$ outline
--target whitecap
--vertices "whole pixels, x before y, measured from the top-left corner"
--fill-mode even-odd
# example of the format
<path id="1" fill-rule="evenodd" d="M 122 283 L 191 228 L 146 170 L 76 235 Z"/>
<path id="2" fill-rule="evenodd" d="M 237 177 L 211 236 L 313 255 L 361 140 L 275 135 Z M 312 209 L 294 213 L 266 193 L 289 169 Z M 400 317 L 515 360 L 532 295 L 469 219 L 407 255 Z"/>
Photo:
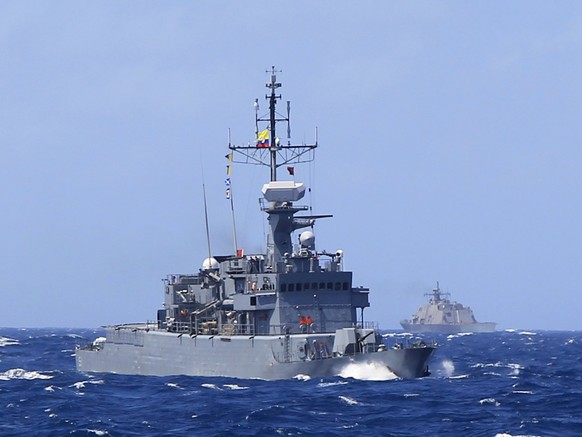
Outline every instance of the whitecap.
<path id="1" fill-rule="evenodd" d="M 523 366 L 517 363 L 507 363 L 498 362 L 494 363 L 485 363 L 487 364 L 479 363 L 474 364 L 469 367 L 476 368 L 485 368 L 490 367 L 501 368 L 505 367 L 511 369 L 509 375 L 514 376 L 519 375 L 521 370 L 523 370 Z"/>
<path id="2" fill-rule="evenodd" d="M 6 337 L 4 337 L 0 336 L 0 347 L 10 346 L 14 345 L 18 345 L 20 344 L 18 340 Z"/>
<path id="3" fill-rule="evenodd" d="M 250 388 L 248 387 L 246 387 L 240 386 L 236 384 L 224 384 L 223 387 L 225 387 L 231 390 L 246 390 Z"/>
<path id="4" fill-rule="evenodd" d="M 360 380 L 375 381 L 382 381 L 398 379 L 398 376 L 391 371 L 384 365 L 381 363 L 372 362 L 368 363 L 349 363 L 342 369 L 338 376 L 345 378 L 352 378 Z"/>
<path id="5" fill-rule="evenodd" d="M 176 383 L 166 383 L 165 385 L 169 387 L 176 388 L 180 388 L 178 384 Z"/>
<path id="6" fill-rule="evenodd" d="M 302 374 L 297 374 L 299 375 L 296 375 L 292 378 L 302 381 L 308 381 L 312 378 L 308 375 Z"/>
<path id="7" fill-rule="evenodd" d="M 259 408 L 255 410 L 252 410 L 249 414 L 245 416 L 245 420 L 249 420 L 255 415 L 259 413 L 263 413 L 269 410 L 274 409 L 283 409 L 286 407 L 275 404 L 274 404 L 264 408 Z"/>
<path id="8" fill-rule="evenodd" d="M 457 338 L 466 336 L 470 336 L 474 334 L 475 333 L 467 332 L 459 332 L 461 333 L 451 334 L 447 336 L 447 339 L 450 340 Z"/>
<path id="9" fill-rule="evenodd" d="M 413 335 L 410 333 L 404 332 L 402 333 L 388 333 L 382 334 L 383 339 L 384 338 L 397 337 L 410 337 Z"/>
<path id="10" fill-rule="evenodd" d="M 514 363 L 510 363 L 507 365 L 511 370 L 510 375 L 519 375 L 521 370 L 523 370 L 523 366 L 522 366 L 519 364 Z"/>
<path id="11" fill-rule="evenodd" d="M 518 394 L 533 394 L 533 392 L 532 391 L 522 390 L 515 390 L 511 393 Z"/>
<path id="12" fill-rule="evenodd" d="M 528 331 L 522 331 L 517 334 L 521 335 L 537 335 L 537 333 Z"/>
<path id="13" fill-rule="evenodd" d="M 493 398 L 486 398 L 482 399 L 478 402 L 482 405 L 487 404 L 491 404 L 496 406 L 500 406 L 500 403 Z"/>
<path id="14" fill-rule="evenodd" d="M 39 372 L 33 371 L 27 371 L 23 369 L 19 368 L 14 368 L 0 374 L 0 380 L 4 380 L 21 379 L 25 380 L 44 379 L 52 379 L 54 376 L 43 374 Z"/>
<path id="15" fill-rule="evenodd" d="M 110 434 L 106 431 L 94 429 L 87 429 L 88 434 L 89 433 L 93 433 L 99 436 L 109 435 Z"/>
<path id="16" fill-rule="evenodd" d="M 222 390 L 221 388 L 214 384 L 207 383 L 203 383 L 201 386 L 205 388 L 217 390 Z"/>
<path id="17" fill-rule="evenodd" d="M 50 392 L 55 392 L 56 389 L 61 390 L 61 388 L 53 385 L 51 385 L 46 387 L 45 386 L 44 390 Z"/>
<path id="18" fill-rule="evenodd" d="M 405 393 L 403 396 L 406 398 L 411 397 L 415 397 L 420 396 L 420 394 L 414 393 Z"/>
<path id="19" fill-rule="evenodd" d="M 344 425 L 340 428 L 346 429 L 350 429 L 355 428 L 359 426 L 359 423 L 355 422 L 355 423 L 348 425 Z"/>
<path id="20" fill-rule="evenodd" d="M 74 383 L 68 387 L 73 387 L 77 389 L 78 390 L 84 388 L 85 388 L 86 384 L 103 384 L 105 383 L 104 380 L 83 380 L 85 381 L 81 381 Z"/>
<path id="21" fill-rule="evenodd" d="M 494 436 L 497 437 L 539 437 L 541 436 L 531 435 L 514 435 L 507 433 L 498 433 Z"/>
<path id="22" fill-rule="evenodd" d="M 318 385 L 318 387 L 327 387 L 339 385 L 344 385 L 349 383 L 346 381 L 338 381 L 336 382 L 326 382 L 328 383 L 320 382 Z"/>
<path id="23" fill-rule="evenodd" d="M 356 405 L 360 403 L 358 402 L 352 398 L 347 396 L 346 396 L 341 395 L 337 397 L 346 404 L 349 405 Z"/>
<path id="24" fill-rule="evenodd" d="M 467 374 L 462 375 L 452 376 L 448 377 L 448 379 L 464 379 L 469 378 L 469 375 Z"/>

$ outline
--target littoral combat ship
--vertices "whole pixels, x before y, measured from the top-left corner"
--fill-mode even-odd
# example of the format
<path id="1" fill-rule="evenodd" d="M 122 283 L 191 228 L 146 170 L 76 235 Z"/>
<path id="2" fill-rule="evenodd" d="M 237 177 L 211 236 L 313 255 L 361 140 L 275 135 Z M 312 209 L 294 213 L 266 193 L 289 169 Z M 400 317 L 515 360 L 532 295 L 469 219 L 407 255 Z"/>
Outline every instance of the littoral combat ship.
<path id="1" fill-rule="evenodd" d="M 441 291 L 437 281 L 437 288 L 431 292 L 424 295 L 429 297 L 429 302 L 421 307 L 409 320 L 404 320 L 400 322 L 404 330 L 411 333 L 440 333 L 447 334 L 466 333 L 489 332 L 495 331 L 496 323 L 492 322 L 477 322 L 474 316 L 472 309 L 454 301 L 452 302 L 448 298 L 450 294 Z"/>
<path id="2" fill-rule="evenodd" d="M 272 380 L 292 378 L 301 375 L 312 377 L 328 377 L 341 374 L 346 365 L 361 363 L 386 368 L 399 377 L 411 378 L 429 375 L 428 362 L 436 347 L 422 343 L 394 346 L 386 345 L 375 324 L 364 320 L 363 311 L 369 304 L 369 289 L 352 285 L 352 272 L 343 270 L 342 250 L 331 253 L 316 250 L 313 230 L 316 220 L 330 215 L 307 215 L 308 207 L 296 204 L 305 194 L 304 184 L 277 178 L 277 168 L 312 161 L 317 144 L 317 134 L 314 144 L 291 145 L 289 123 L 289 101 L 285 117 L 276 112 L 276 103 L 282 97 L 275 92 L 280 87 L 273 67 L 267 86 L 271 91 L 266 96 L 269 106 L 268 114 L 260 117 L 257 99 L 255 121 L 257 143 L 245 146 L 229 145 L 228 163 L 258 163 L 270 167 L 270 181 L 263 186 L 261 208 L 266 214 L 270 229 L 264 253 L 246 254 L 241 250 L 226 256 L 208 256 L 197 273 L 168 275 L 164 282 L 164 306 L 157 313 L 157 321 L 140 324 L 124 324 L 105 327 L 106 336 L 76 350 L 76 366 L 80 372 L 111 372 L 120 374 L 218 376 Z M 275 128 L 279 122 L 287 122 L 287 145 L 282 145 Z M 293 244 L 292 235 L 301 228 L 311 228 L 298 234 L 298 243 Z M 288 167 L 289 173 L 294 173 L 294 167 Z"/>

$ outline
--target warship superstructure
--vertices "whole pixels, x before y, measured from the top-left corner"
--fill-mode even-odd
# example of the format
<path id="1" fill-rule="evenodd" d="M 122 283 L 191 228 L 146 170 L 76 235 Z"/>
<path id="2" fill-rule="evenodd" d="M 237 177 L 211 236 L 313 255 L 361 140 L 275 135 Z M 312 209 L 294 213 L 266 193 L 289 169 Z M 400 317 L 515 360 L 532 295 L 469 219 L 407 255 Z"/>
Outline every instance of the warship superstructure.
<path id="1" fill-rule="evenodd" d="M 267 216 L 269 232 L 264 253 L 247 254 L 235 248 L 235 253 L 224 256 L 208 255 L 198 272 L 186 274 L 170 274 L 164 281 L 164 305 L 157 313 L 157 321 L 143 324 L 124 324 L 105 327 L 106 335 L 76 350 L 76 368 L 82 372 L 111 372 L 123 374 L 217 376 L 269 379 L 285 379 L 301 375 L 323 377 L 339 375 L 347 365 L 358 363 L 380 366 L 405 379 L 429 375 L 428 362 L 436 347 L 423 343 L 386 345 L 374 322 L 364 321 L 364 309 L 369 307 L 369 289 L 352 285 L 352 272 L 344 270 L 342 250 L 330 253 L 315 250 L 314 222 L 331 215 L 309 215 L 309 207 L 296 204 L 305 194 L 304 183 L 277 179 L 277 169 L 284 165 L 293 174 L 293 165 L 311 161 L 317 146 L 317 133 L 314 144 L 291 145 L 288 101 L 286 116 L 281 116 L 275 109 L 280 96 L 275 93 L 280 86 L 273 67 L 267 87 L 271 91 L 266 96 L 269 106 L 268 114 L 261 117 L 257 99 L 255 103 L 256 143 L 245 146 L 229 145 L 228 163 L 257 163 L 270 167 L 270 181 L 262 187 L 262 210 Z M 287 122 L 287 145 L 277 137 L 276 125 L 280 122 Z"/>
<path id="2" fill-rule="evenodd" d="M 404 330 L 411 333 L 440 333 L 447 334 L 464 333 L 491 332 L 495 331 L 496 323 L 492 322 L 478 322 L 475 318 L 472 309 L 449 299 L 450 293 L 441 291 L 437 281 L 437 287 L 430 292 L 424 295 L 429 297 L 428 303 L 424 305 L 408 320 L 402 320 L 400 323 Z"/>

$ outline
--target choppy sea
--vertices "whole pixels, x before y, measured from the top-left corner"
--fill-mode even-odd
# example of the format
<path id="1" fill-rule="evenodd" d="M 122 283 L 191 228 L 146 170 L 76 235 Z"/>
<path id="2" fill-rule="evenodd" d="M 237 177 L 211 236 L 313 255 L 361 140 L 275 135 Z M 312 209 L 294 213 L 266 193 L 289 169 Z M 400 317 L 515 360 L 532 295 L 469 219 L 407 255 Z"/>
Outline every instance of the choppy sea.
<path id="1" fill-rule="evenodd" d="M 152 377 L 78 373 L 75 369 L 74 352 L 76 344 L 85 344 L 104 333 L 99 330 L 65 329 L 24 329 L 0 328 L 0 436 L 66 436 L 171 436 L 182 435 L 205 436 L 307 436 L 314 435 L 347 436 L 356 433 L 368 436 L 582 436 L 582 332 L 531 332 L 512 330 L 486 334 L 434 336 L 440 347 L 431 361 L 431 377 L 414 380 L 402 380 L 367 367 L 347 369 L 342 376 L 319 379 L 300 378 L 283 381 L 270 381 L 199 377 Z M 402 340 L 403 334 L 385 333 L 387 345 Z"/>

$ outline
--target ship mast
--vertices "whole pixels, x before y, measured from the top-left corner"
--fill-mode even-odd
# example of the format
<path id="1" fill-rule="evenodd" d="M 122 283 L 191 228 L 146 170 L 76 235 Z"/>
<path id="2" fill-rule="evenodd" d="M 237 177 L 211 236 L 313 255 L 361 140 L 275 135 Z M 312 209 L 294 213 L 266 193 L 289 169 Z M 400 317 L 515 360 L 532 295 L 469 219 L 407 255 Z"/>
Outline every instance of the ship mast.
<path id="1" fill-rule="evenodd" d="M 271 144 L 270 145 L 270 159 L 271 181 L 277 181 L 277 153 L 278 139 L 276 135 L 276 105 L 277 99 L 281 99 L 281 95 L 276 95 L 274 91 L 282 85 L 276 81 L 276 73 L 273 65 L 271 75 L 271 82 L 266 84 L 266 87 L 271 88 L 271 95 L 266 97 L 269 101 L 269 120 Z M 257 119 L 257 126 L 259 121 L 264 121 L 266 120 Z"/>
<path id="2" fill-rule="evenodd" d="M 267 243 L 267 263 L 273 271 L 279 271 L 283 259 L 293 250 L 291 238 L 292 232 L 303 227 L 312 226 L 318 217 L 313 216 L 293 217 L 296 212 L 307 210 L 306 206 L 294 206 L 293 203 L 303 197 L 304 191 L 304 184 L 293 181 L 277 181 L 277 169 L 284 165 L 314 161 L 314 151 L 317 147 L 317 129 L 315 144 L 308 144 L 292 145 L 290 137 L 290 103 L 287 101 L 287 112 L 286 116 L 279 114 L 276 109 L 277 102 L 282 96 L 276 93 L 277 89 L 281 87 L 281 83 L 277 82 L 277 71 L 273 65 L 270 72 L 270 80 L 265 86 L 270 89 L 270 93 L 265 96 L 269 103 L 269 112 L 264 116 L 260 116 L 258 99 L 254 101 L 255 113 L 255 129 L 256 141 L 255 145 L 240 146 L 229 144 L 229 149 L 238 153 L 236 160 L 233 153 L 233 162 L 268 166 L 270 170 L 270 182 L 263 186 L 264 199 L 270 204 L 261 208 L 269 217 L 270 234 Z M 278 122 L 287 122 L 287 144 L 283 146 L 277 135 L 276 126 Z M 288 167 L 290 174 L 294 174 L 294 167 Z"/>

